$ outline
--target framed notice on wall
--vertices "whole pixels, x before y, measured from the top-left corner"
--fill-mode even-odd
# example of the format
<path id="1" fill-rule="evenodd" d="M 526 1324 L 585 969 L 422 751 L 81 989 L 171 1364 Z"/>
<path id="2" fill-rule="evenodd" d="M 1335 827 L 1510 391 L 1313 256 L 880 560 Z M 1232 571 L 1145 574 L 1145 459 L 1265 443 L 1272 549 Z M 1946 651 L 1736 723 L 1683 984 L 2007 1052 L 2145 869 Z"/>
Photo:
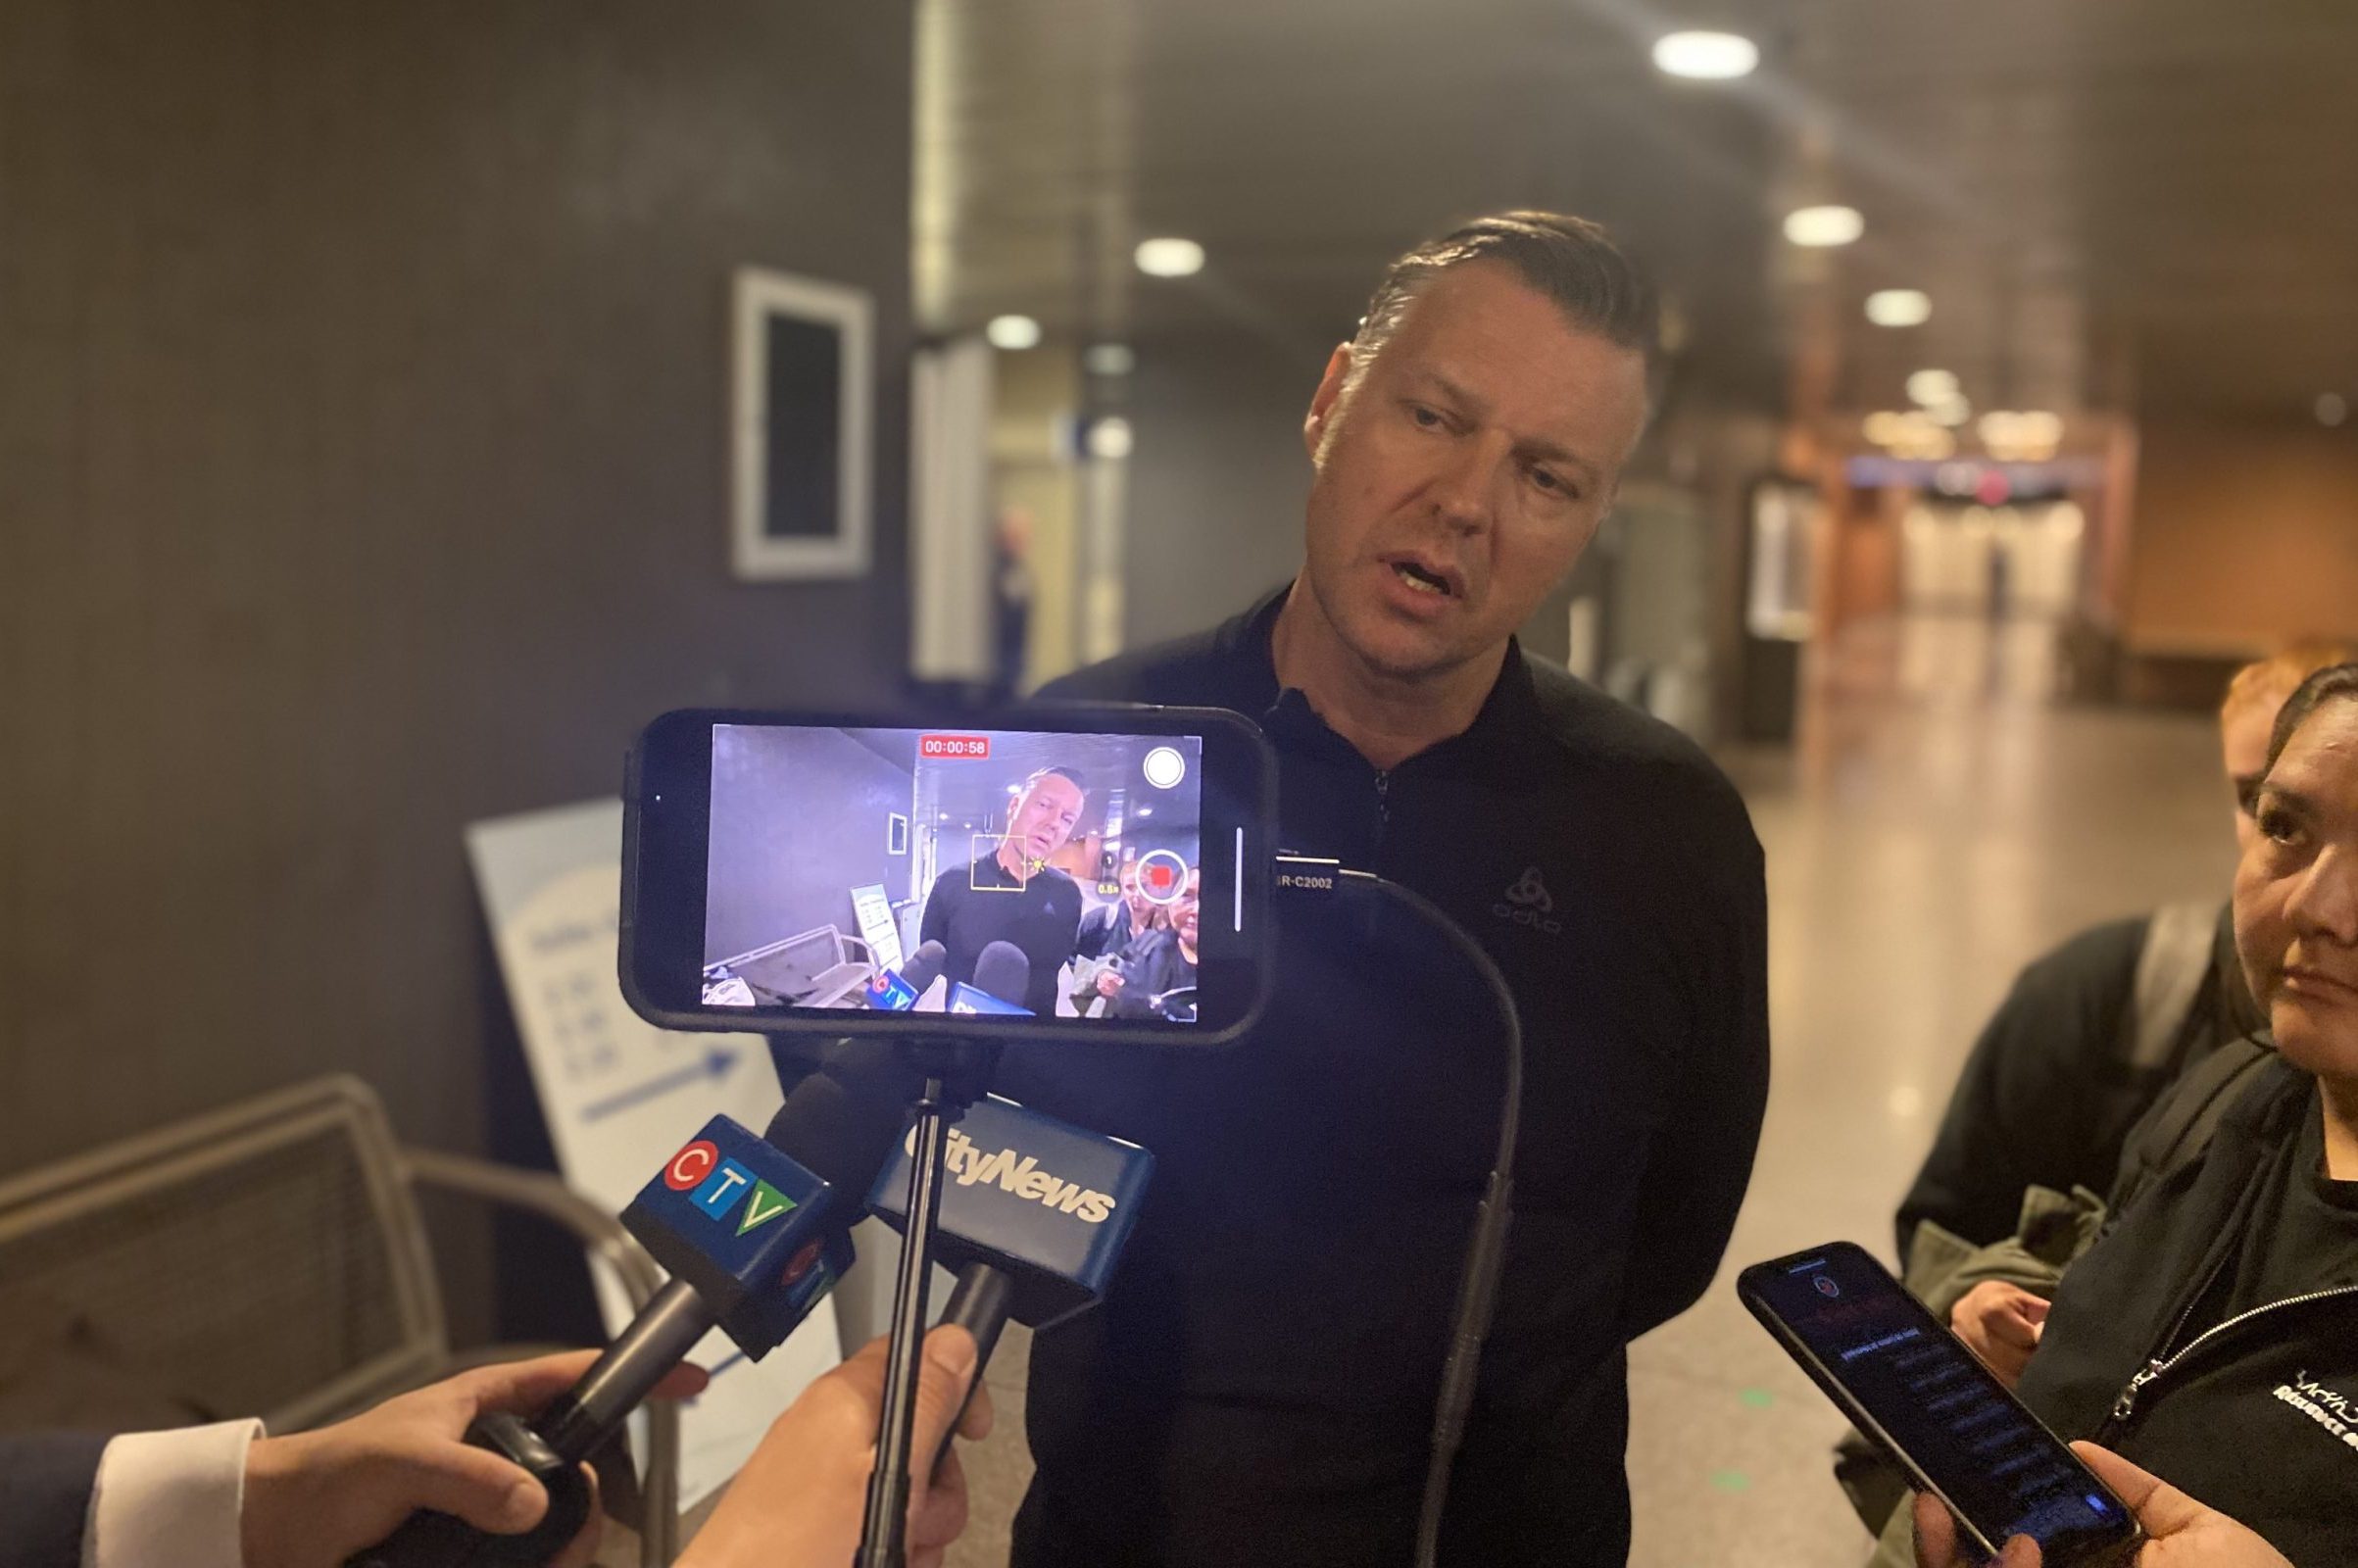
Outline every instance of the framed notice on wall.
<path id="1" fill-rule="evenodd" d="M 732 563 L 740 580 L 770 580 L 860 576 L 867 570 L 869 555 L 873 306 L 866 291 L 770 271 L 744 270 L 734 277 L 732 373 Z"/>

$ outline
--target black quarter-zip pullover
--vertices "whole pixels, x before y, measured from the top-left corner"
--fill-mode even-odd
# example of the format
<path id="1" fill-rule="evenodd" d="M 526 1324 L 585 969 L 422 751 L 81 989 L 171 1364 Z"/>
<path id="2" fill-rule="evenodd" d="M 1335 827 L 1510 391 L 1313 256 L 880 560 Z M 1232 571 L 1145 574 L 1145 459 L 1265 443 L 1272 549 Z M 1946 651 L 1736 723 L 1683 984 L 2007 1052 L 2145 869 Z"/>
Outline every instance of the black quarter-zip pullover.
<path id="1" fill-rule="evenodd" d="M 1470 729 L 1382 772 L 1276 681 L 1269 641 L 1282 594 L 1209 634 L 1117 660 L 1056 683 L 1044 697 L 1227 707 L 1259 720 L 1280 756 L 1280 845 L 1398 880 L 1441 905 L 1504 970 L 1523 1016 L 1528 1078 L 1510 1256 L 1470 1431 L 1454 1476 L 1444 1562 L 1493 1568 L 1622 1564 L 1627 1554 L 1625 1344 L 1692 1304 L 1713 1278 L 1748 1177 L 1767 1089 L 1762 858 L 1739 796 L 1703 754 L 1677 732 L 1515 649 Z M 1274 999 L 1261 1024 L 1230 1051 L 1199 1054 L 1013 1048 L 1000 1084 L 1044 1111 L 1145 1144 L 1158 1159 L 1154 1187 L 1105 1307 L 1037 1340 L 1026 1415 L 1039 1473 L 1016 1533 L 1017 1567 L 1358 1568 L 1407 1562 L 1454 1292 L 1496 1134 L 1503 1079 L 1500 1032 L 1485 988 L 1439 938 L 1396 910 L 1307 906 L 1279 910 Z"/>
<path id="2" fill-rule="evenodd" d="M 2270 1063 L 2227 1114 L 2203 1155 L 2134 1201 L 2110 1232 L 2067 1272 L 2018 1393 L 2028 1406 L 2065 1438 L 2094 1440 L 2260 1534 L 2301 1568 L 2358 1563 L 2358 1283 L 2337 1231 L 2296 1223 L 2287 1234 L 2287 1197 L 2329 1187 L 2320 1172 L 2322 1126 L 2317 1080 L 2281 1060 Z M 2285 1243 L 2304 1229 L 2314 1244 L 2304 1257 L 2288 1254 Z"/>

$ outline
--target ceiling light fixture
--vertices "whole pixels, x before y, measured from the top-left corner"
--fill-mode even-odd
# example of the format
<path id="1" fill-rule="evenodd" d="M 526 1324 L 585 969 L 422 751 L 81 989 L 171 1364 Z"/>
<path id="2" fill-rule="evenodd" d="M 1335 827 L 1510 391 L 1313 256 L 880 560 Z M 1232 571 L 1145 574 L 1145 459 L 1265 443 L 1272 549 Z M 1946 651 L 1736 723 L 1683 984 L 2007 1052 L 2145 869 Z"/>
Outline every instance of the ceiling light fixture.
<path id="1" fill-rule="evenodd" d="M 1946 402 L 1959 396 L 1960 384 L 1954 373 L 1946 369 L 1927 368 L 1912 372 L 1906 379 L 1906 392 L 1911 401 L 1923 407 L 1930 407 Z"/>
<path id="2" fill-rule="evenodd" d="M 1190 239 L 1168 236 L 1145 239 L 1134 250 L 1134 262 L 1141 272 L 1159 277 L 1185 277 L 1199 272 L 1204 265 L 1205 255 L 1203 245 Z"/>
<path id="3" fill-rule="evenodd" d="M 1797 246 L 1811 248 L 1839 247 L 1852 243 L 1864 235 L 1863 216 L 1853 208 L 1837 205 L 1824 205 L 1796 209 L 1785 218 L 1783 229 L 1786 240 Z"/>
<path id="4" fill-rule="evenodd" d="M 985 329 L 986 338 L 996 348 L 1006 351 L 1023 351 L 1036 347 L 1043 337 L 1040 323 L 1034 318 L 1024 315 L 1008 314 L 996 317 L 990 320 Z"/>
<path id="5" fill-rule="evenodd" d="M 2314 414 L 2319 423 L 2329 428 L 2339 427 L 2347 418 L 2349 410 L 2347 401 L 2340 393 L 2327 392 L 2318 396 L 2314 405 Z"/>
<path id="6" fill-rule="evenodd" d="M 1923 291 L 1912 289 L 1886 289 L 1870 294 L 1864 305 L 1866 318 L 1875 325 L 1896 328 L 1920 325 L 1931 317 L 1931 301 Z"/>
<path id="7" fill-rule="evenodd" d="M 1670 33 L 1656 40 L 1651 51 L 1654 65 L 1664 74 L 1682 78 L 1705 80 L 1727 80 L 1748 75 L 1758 64 L 1758 49 L 1749 39 L 1735 33 L 1706 30 L 1690 30 Z"/>
<path id="8" fill-rule="evenodd" d="M 1089 426 L 1086 445 L 1091 457 L 1104 460 L 1120 461 L 1130 457 L 1134 449 L 1134 433 L 1129 420 L 1117 415 L 1095 419 Z"/>
<path id="9" fill-rule="evenodd" d="M 1952 428 L 1963 426 L 1972 419 L 1972 406 L 1963 396 L 1955 396 L 1936 403 L 1926 410 L 1927 415 L 1936 424 Z"/>

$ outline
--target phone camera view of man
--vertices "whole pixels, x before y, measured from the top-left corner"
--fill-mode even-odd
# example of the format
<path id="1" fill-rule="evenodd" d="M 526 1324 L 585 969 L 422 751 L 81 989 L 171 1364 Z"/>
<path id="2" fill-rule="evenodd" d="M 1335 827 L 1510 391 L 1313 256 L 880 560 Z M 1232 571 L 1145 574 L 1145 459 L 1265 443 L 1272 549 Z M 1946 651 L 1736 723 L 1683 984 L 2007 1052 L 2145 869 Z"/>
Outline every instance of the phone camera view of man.
<path id="1" fill-rule="evenodd" d="M 1194 1024 L 1197 1020 L 1202 889 L 1204 739 L 1196 736 L 765 725 L 712 724 L 702 1001 L 707 1007 L 782 1007 Z"/>

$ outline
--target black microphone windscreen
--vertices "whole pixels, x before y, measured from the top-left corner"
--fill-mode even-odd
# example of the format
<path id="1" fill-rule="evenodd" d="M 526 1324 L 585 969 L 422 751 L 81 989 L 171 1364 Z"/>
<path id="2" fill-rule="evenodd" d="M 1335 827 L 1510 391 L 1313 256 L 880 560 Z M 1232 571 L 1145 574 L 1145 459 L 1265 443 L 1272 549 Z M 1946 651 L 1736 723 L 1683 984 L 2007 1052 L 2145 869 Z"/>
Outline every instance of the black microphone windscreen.
<path id="1" fill-rule="evenodd" d="M 946 965 L 947 955 L 944 943 L 929 940 L 920 944 L 909 956 L 902 967 L 902 977 L 920 999 L 941 975 Z"/>
<path id="2" fill-rule="evenodd" d="M 973 983 L 977 989 L 1003 1002 L 1019 1004 L 1023 1002 L 1030 980 L 1030 963 L 1023 952 L 1012 944 L 1005 941 L 994 941 L 984 946 L 976 960 Z"/>
<path id="3" fill-rule="evenodd" d="M 891 1040 L 845 1040 L 832 1043 L 819 1067 L 797 1083 L 763 1132 L 765 1140 L 835 1190 L 834 1201 L 859 1206 L 898 1144 L 907 1126 L 909 1106 L 921 1091 L 923 1076 L 902 1059 Z"/>

